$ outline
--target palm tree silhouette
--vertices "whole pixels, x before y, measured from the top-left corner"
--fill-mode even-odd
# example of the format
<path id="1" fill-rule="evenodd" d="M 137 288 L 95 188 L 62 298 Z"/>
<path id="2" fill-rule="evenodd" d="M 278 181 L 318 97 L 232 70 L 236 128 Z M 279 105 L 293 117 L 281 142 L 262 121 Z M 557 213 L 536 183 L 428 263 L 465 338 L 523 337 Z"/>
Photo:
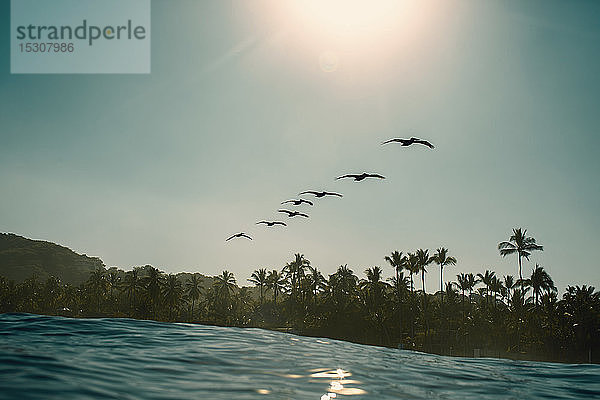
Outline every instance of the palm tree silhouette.
<path id="1" fill-rule="evenodd" d="M 254 284 L 259 287 L 260 293 L 260 304 L 263 305 L 263 289 L 267 286 L 268 280 L 267 270 L 264 268 L 260 268 L 262 269 L 255 270 L 252 274 L 248 281 Z"/>
<path id="2" fill-rule="evenodd" d="M 199 299 L 201 294 L 201 281 L 199 277 L 195 274 L 190 277 L 190 278 L 185 285 L 185 291 L 186 293 L 192 301 L 191 309 L 190 314 L 191 319 L 193 319 L 193 314 L 195 303 L 195 301 Z"/>
<path id="3" fill-rule="evenodd" d="M 106 277 L 110 292 L 110 298 L 112 302 L 113 296 L 113 291 L 114 289 L 119 287 L 121 279 L 116 269 L 117 268 L 111 267 L 106 276 Z"/>
<path id="4" fill-rule="evenodd" d="M 426 268 L 433 260 L 429 255 L 429 250 L 418 249 L 416 253 L 418 269 L 421 274 L 422 280 L 423 294 L 425 297 L 425 273 L 427 272 Z"/>
<path id="5" fill-rule="evenodd" d="M 533 291 L 534 298 L 534 302 L 537 307 L 538 301 L 543 291 L 549 293 L 557 290 L 552 279 L 548 273 L 544 270 L 545 269 L 537 264 L 533 270 L 530 278 L 525 280 L 525 285 L 531 287 Z"/>
<path id="6" fill-rule="evenodd" d="M 96 311 L 100 313 L 100 302 L 102 297 L 106 291 L 107 283 L 105 275 L 106 270 L 102 267 L 96 269 L 91 273 L 87 283 L 90 288 L 92 293 L 96 300 Z"/>
<path id="7" fill-rule="evenodd" d="M 514 278 L 512 275 L 506 275 L 504 278 L 504 287 L 506 288 L 507 294 L 507 304 L 510 308 L 511 290 L 513 290 L 515 285 Z"/>
<path id="8" fill-rule="evenodd" d="M 236 280 L 233 273 L 226 270 L 224 270 L 221 274 L 215 277 L 214 285 L 217 289 L 219 294 L 224 297 L 228 297 L 234 291 L 236 287 Z"/>
<path id="9" fill-rule="evenodd" d="M 297 253 L 294 260 L 286 265 L 283 270 L 289 280 L 291 291 L 292 298 L 296 303 L 299 291 L 300 293 L 300 288 L 301 282 L 305 275 L 305 269 L 310 266 L 310 262 L 301 254 Z"/>
<path id="10" fill-rule="evenodd" d="M 163 276 L 160 270 L 149 265 L 145 266 L 148 274 L 143 280 L 147 293 L 152 305 L 152 314 L 155 319 L 159 308 L 161 293 L 161 289 L 163 282 Z"/>
<path id="11" fill-rule="evenodd" d="M 366 278 L 368 279 L 360 281 L 360 288 L 367 291 L 372 298 L 372 301 L 377 302 L 381 299 L 384 289 L 388 285 L 381 281 L 382 271 L 380 267 L 376 266 L 365 270 Z"/>
<path id="12" fill-rule="evenodd" d="M 485 285 L 485 292 L 486 298 L 485 296 L 486 304 L 488 301 L 489 291 L 495 277 L 495 272 L 489 270 L 485 270 L 484 274 L 478 273 L 477 276 L 481 282 Z"/>
<path id="13" fill-rule="evenodd" d="M 479 281 L 479 279 L 472 273 L 468 273 L 467 275 L 466 273 L 466 278 L 468 286 L 469 294 L 469 303 L 471 303 L 472 299 L 472 294 L 473 290 Z"/>
<path id="14" fill-rule="evenodd" d="M 444 291 L 443 286 L 443 267 L 451 265 L 456 265 L 457 260 L 453 257 L 448 255 L 448 249 L 443 247 L 438 249 L 432 258 L 433 262 L 440 266 L 440 291 L 442 294 L 442 303 L 443 301 L 443 295 Z"/>
<path id="15" fill-rule="evenodd" d="M 358 278 L 347 265 L 341 265 L 335 273 L 331 275 L 328 284 L 333 296 L 338 302 L 346 300 L 355 294 Z"/>
<path id="16" fill-rule="evenodd" d="M 310 289 L 313 296 L 315 299 L 319 291 L 323 289 L 326 283 L 325 279 L 321 272 L 315 267 L 309 265 L 308 268 L 309 272 L 308 277 Z"/>
<path id="17" fill-rule="evenodd" d="M 464 305 L 465 291 L 469 290 L 471 288 L 469 280 L 468 275 L 464 273 L 459 273 L 457 277 L 458 286 L 462 292 L 461 303 L 463 306 L 463 314 L 464 312 Z"/>
<path id="18" fill-rule="evenodd" d="M 277 303 L 277 294 L 282 293 L 287 283 L 287 279 L 283 274 L 278 271 L 274 269 L 269 274 L 267 279 L 268 281 L 268 286 L 273 292 L 273 300 L 276 305 Z"/>
<path id="19" fill-rule="evenodd" d="M 543 251 L 543 246 L 536 244 L 535 238 L 526 236 L 527 231 L 520 228 L 515 228 L 511 236 L 508 241 L 500 242 L 498 246 L 501 256 L 505 257 L 507 255 L 514 254 L 518 254 L 519 278 L 521 281 L 521 292 L 524 293 L 524 285 L 522 273 L 522 257 L 529 261 L 529 257 L 533 251 Z"/>
<path id="20" fill-rule="evenodd" d="M 401 252 L 397 251 L 393 251 L 390 256 L 385 256 L 384 258 L 390 265 L 395 271 L 395 276 L 397 281 L 399 278 L 399 273 L 403 270 L 405 266 L 407 261 L 407 257 Z"/>
<path id="21" fill-rule="evenodd" d="M 489 287 L 493 295 L 494 307 L 496 307 L 497 299 L 497 294 L 502 292 L 504 288 L 502 281 L 495 276 L 494 276 L 491 281 Z"/>
<path id="22" fill-rule="evenodd" d="M 414 253 L 408 253 L 407 260 L 406 258 L 405 269 L 409 270 L 410 277 L 410 281 L 411 293 L 414 292 L 414 287 L 413 274 L 418 274 L 420 271 L 420 267 L 419 267 L 417 255 Z"/>
<path id="23" fill-rule="evenodd" d="M 121 289 L 126 292 L 127 296 L 130 301 L 130 309 L 134 308 L 136 304 L 136 298 L 138 293 L 142 288 L 142 282 L 139 276 L 139 267 L 135 267 L 132 271 L 128 271 L 125 275 L 124 279 L 122 283 Z"/>
<path id="24" fill-rule="evenodd" d="M 183 294 L 183 290 L 181 282 L 177 278 L 177 276 L 173 274 L 169 274 L 165 280 L 163 285 L 161 289 L 161 293 L 163 297 L 169 313 L 169 319 L 173 321 L 173 312 L 178 310 L 180 304 L 182 299 Z"/>

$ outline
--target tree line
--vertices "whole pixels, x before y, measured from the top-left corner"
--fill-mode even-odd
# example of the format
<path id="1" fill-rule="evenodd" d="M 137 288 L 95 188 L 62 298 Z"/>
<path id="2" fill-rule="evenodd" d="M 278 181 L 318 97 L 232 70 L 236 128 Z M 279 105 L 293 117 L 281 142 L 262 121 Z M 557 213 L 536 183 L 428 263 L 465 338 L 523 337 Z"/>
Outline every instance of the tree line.
<path id="1" fill-rule="evenodd" d="M 535 264 L 529 274 L 523 275 L 523 265 L 534 251 L 543 251 L 542 247 L 522 229 L 514 229 L 510 239 L 498 244 L 501 256 L 515 256 L 518 264 L 518 279 L 512 275 L 498 276 L 491 269 L 478 273 L 458 273 L 455 280 L 444 281 L 444 272 L 458 263 L 446 247 L 435 250 L 419 249 L 412 252 L 393 251 L 383 258 L 392 271 L 392 277 L 386 280 L 382 268 L 375 266 L 364 270 L 365 278 L 361 279 L 345 264 L 327 278 L 301 254 L 295 254 L 292 260 L 280 269 L 259 268 L 248 278 L 253 287 L 238 287 L 234 274 L 226 270 L 212 278 L 196 274 L 166 274 L 151 266 L 137 267 L 127 272 L 113 268 L 97 268 L 86 282 L 76 286 L 62 283 L 56 276 L 41 282 L 34 276 L 18 284 L 0 277 L 0 312 L 25 312 L 84 317 L 124 317 L 245 327 L 258 327 L 291 331 L 302 334 L 334 338 L 368 344 L 399 347 L 443 354 L 472 356 L 475 352 L 489 356 L 577 362 L 597 361 L 600 348 L 600 293 L 591 286 L 569 286 L 560 298 L 552 278 L 542 266 Z M 439 268 L 441 286 L 436 293 L 426 293 L 426 276 L 433 268 Z M 422 289 L 415 290 L 415 281 L 420 279 Z"/>

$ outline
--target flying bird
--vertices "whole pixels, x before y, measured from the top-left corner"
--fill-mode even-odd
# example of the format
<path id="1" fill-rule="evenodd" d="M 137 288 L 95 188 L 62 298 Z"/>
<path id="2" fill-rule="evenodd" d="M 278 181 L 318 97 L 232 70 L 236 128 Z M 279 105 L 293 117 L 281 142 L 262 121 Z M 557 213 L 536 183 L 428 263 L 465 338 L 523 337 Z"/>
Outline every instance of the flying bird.
<path id="1" fill-rule="evenodd" d="M 334 179 L 338 180 L 346 178 L 353 178 L 355 182 L 359 182 L 367 178 L 373 178 L 386 179 L 384 176 L 377 174 L 361 173 L 363 174 L 347 174 L 336 178 Z"/>
<path id="2" fill-rule="evenodd" d="M 432 149 L 434 148 L 434 145 L 433 145 L 428 141 L 414 137 L 409 138 L 411 139 L 395 138 L 391 139 L 384 142 L 381 144 L 384 145 L 390 143 L 400 143 L 402 147 L 406 147 L 415 144 L 419 144 L 424 145 Z"/>
<path id="3" fill-rule="evenodd" d="M 252 238 L 245 233 L 241 232 L 233 235 L 226 239 L 226 241 L 228 241 L 235 238 L 242 238 L 242 237 L 246 238 L 250 240 L 254 240 Z"/>
<path id="4" fill-rule="evenodd" d="M 313 206 L 313 202 L 310 201 L 305 199 L 290 199 L 292 200 L 288 200 L 281 203 L 282 204 L 292 203 L 295 206 L 299 206 L 303 204 L 304 203 L 308 204 L 311 206 Z"/>
<path id="5" fill-rule="evenodd" d="M 343 197 L 343 195 L 338 193 L 324 191 L 318 192 L 320 191 L 315 191 L 309 190 L 311 191 L 305 191 L 298 194 L 300 195 L 307 194 L 311 194 L 317 197 L 317 198 L 321 198 L 325 196 L 332 196 Z"/>
<path id="6" fill-rule="evenodd" d="M 283 222 L 277 221 L 263 221 L 265 220 L 255 223 L 258 224 L 263 224 L 269 226 L 267 227 L 272 227 L 276 225 L 288 226 L 287 225 L 287 224 Z"/>
<path id="7" fill-rule="evenodd" d="M 301 216 L 306 218 L 310 218 L 309 217 L 307 214 L 296 211 L 293 211 L 281 209 L 277 211 L 279 212 L 287 214 L 289 218 L 291 218 L 297 216 Z"/>

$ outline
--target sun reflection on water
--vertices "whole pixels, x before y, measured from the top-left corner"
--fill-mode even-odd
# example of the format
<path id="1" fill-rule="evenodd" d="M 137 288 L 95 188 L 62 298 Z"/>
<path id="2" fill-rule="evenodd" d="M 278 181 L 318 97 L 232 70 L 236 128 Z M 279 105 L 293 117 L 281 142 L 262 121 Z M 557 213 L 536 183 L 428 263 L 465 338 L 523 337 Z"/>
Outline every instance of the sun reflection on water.
<path id="1" fill-rule="evenodd" d="M 312 378 L 323 378 L 329 380 L 329 386 L 326 393 L 319 398 L 322 400 L 328 400 L 336 398 L 338 394 L 343 395 L 359 395 L 368 393 L 364 390 L 359 388 L 344 386 L 351 384 L 359 384 L 361 381 L 346 379 L 345 378 L 352 376 L 352 373 L 339 368 L 334 370 L 319 369 L 308 371 L 313 373 L 309 376 Z"/>

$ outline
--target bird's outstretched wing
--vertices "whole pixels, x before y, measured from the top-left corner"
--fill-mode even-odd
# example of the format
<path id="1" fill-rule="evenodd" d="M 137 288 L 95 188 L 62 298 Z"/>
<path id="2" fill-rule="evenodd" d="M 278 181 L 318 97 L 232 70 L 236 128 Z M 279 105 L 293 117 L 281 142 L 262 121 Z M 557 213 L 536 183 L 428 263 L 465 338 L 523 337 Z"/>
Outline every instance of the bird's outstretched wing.
<path id="1" fill-rule="evenodd" d="M 236 235 L 233 235 L 226 239 L 226 241 L 228 241 L 232 239 L 237 237 L 237 233 Z"/>
<path id="2" fill-rule="evenodd" d="M 429 142 L 430 141 L 424 140 L 418 139 L 420 140 L 416 140 L 415 143 L 418 143 L 426 146 L 432 149 L 434 149 L 434 145 Z"/>
<path id="3" fill-rule="evenodd" d="M 315 191 L 309 190 L 309 191 L 305 191 L 298 194 L 300 195 L 307 194 L 311 194 L 316 195 L 320 193 Z"/>
<path id="4" fill-rule="evenodd" d="M 309 206 L 313 206 L 314 204 L 313 202 L 308 200 L 302 199 L 300 199 L 300 203 L 305 203 L 311 205 Z"/>
<path id="5" fill-rule="evenodd" d="M 360 176 L 359 175 L 353 174 L 345 174 L 347 175 L 340 176 L 335 178 L 335 180 L 338 180 L 348 178 L 353 178 L 355 179 Z"/>
<path id="6" fill-rule="evenodd" d="M 294 200 L 287 200 L 283 202 L 280 203 L 282 204 L 293 203 L 297 202 Z"/>
<path id="7" fill-rule="evenodd" d="M 396 138 L 392 138 L 394 139 L 390 139 L 381 143 L 381 145 L 383 145 L 395 142 L 398 143 L 396 142 L 400 142 L 404 139 Z"/>
<path id="8" fill-rule="evenodd" d="M 301 216 L 306 218 L 310 218 L 308 217 L 310 216 L 304 213 L 298 213 L 295 215 Z"/>
<path id="9" fill-rule="evenodd" d="M 248 235 L 244 233 L 243 233 L 238 236 L 240 237 L 244 237 L 250 240 L 253 240 L 252 237 L 251 237 Z"/>
<path id="10" fill-rule="evenodd" d="M 257 222 L 255 223 L 258 224 L 264 224 L 269 225 L 269 222 L 267 221 L 263 221 L 265 220 Z"/>
<path id="11" fill-rule="evenodd" d="M 293 214 L 295 212 L 291 211 L 282 209 L 279 209 L 278 212 L 285 213 L 289 215 Z"/>
<path id="12" fill-rule="evenodd" d="M 367 174 L 367 177 L 372 178 L 386 179 L 385 177 L 379 174 Z"/>
<path id="13" fill-rule="evenodd" d="M 279 225 L 286 226 L 288 225 L 284 222 L 278 221 L 276 221 L 271 224 L 275 225 Z"/>
<path id="14" fill-rule="evenodd" d="M 341 197 L 343 197 L 343 195 L 338 193 L 332 192 L 324 192 L 326 196 L 327 195 Z"/>

